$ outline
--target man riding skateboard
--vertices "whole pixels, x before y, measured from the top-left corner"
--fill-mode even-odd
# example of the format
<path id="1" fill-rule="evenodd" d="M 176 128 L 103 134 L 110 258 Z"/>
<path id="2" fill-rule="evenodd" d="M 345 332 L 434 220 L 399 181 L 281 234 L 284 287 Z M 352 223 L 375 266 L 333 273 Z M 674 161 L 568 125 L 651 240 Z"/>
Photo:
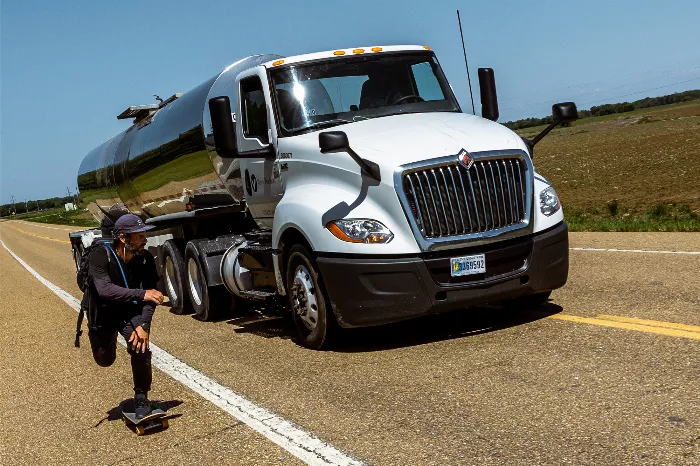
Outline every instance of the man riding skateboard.
<path id="1" fill-rule="evenodd" d="M 163 302 L 163 295 L 157 289 L 158 275 L 153 256 L 145 250 L 146 239 L 145 231 L 154 227 L 146 225 L 137 215 L 125 214 L 116 220 L 113 230 L 114 240 L 96 248 L 89 255 L 89 273 L 95 293 L 93 306 L 96 310 L 88 334 L 95 361 L 102 367 L 112 366 L 116 358 L 117 331 L 128 341 L 127 350 L 130 355 L 134 386 L 134 406 L 138 420 L 148 415 L 152 409 L 147 395 L 152 383 L 151 353 L 149 347 L 150 326 L 155 307 Z"/>

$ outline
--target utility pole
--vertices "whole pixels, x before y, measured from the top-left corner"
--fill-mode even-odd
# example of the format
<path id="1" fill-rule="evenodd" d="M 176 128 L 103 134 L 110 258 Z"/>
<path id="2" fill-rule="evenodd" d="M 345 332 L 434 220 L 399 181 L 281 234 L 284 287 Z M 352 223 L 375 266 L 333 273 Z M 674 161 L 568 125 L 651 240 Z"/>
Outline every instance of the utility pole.
<path id="1" fill-rule="evenodd" d="M 30 212 L 28 210 L 28 201 L 26 196 L 25 199 L 25 213 L 26 213 Z"/>
<path id="2" fill-rule="evenodd" d="M 12 210 L 11 214 L 12 216 L 15 212 L 15 198 L 12 194 L 11 196 Z"/>

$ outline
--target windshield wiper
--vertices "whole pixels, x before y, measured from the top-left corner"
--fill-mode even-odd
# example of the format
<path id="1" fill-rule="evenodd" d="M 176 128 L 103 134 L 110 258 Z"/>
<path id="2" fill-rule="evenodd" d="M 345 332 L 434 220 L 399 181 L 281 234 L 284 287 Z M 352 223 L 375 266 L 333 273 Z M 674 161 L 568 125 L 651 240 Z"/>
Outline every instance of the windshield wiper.
<path id="1" fill-rule="evenodd" d="M 333 120 L 328 120 L 315 123 L 300 129 L 306 129 L 304 130 L 320 128 L 328 126 L 340 125 L 341 124 L 351 123 L 352 122 L 347 120 L 341 119 L 331 119 Z"/>

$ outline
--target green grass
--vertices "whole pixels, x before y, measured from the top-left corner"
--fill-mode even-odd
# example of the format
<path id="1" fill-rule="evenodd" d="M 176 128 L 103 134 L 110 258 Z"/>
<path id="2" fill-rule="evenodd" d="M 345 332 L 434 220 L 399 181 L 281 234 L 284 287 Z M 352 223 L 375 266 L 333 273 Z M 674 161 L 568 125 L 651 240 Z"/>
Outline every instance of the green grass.
<path id="1" fill-rule="evenodd" d="M 620 212 L 617 202 L 609 202 L 604 213 L 597 209 L 591 210 L 564 209 L 565 218 L 571 231 L 634 232 L 652 231 L 675 232 L 700 232 L 700 214 L 694 212 L 686 205 L 660 204 L 644 212 Z"/>
<path id="2" fill-rule="evenodd" d="M 681 103 L 652 107 L 638 109 L 628 112 L 579 119 L 571 123 L 569 128 L 588 125 L 590 124 L 610 121 L 625 120 L 629 120 L 648 115 L 652 116 L 657 113 L 664 113 L 671 111 L 678 110 L 688 106 L 694 106 L 698 105 L 698 101 L 691 101 Z M 548 126 L 546 125 L 541 125 L 520 129 L 516 131 L 519 135 L 531 138 L 538 134 Z M 553 130 L 553 133 L 566 129 L 563 127 L 558 127 Z"/>
<path id="3" fill-rule="evenodd" d="M 13 219 L 21 219 L 33 222 L 48 224 L 66 225 L 80 227 L 96 227 L 100 224 L 93 219 L 92 215 L 87 210 L 78 210 L 66 212 L 64 208 L 56 208 L 39 212 L 18 215 L 13 217 Z"/>

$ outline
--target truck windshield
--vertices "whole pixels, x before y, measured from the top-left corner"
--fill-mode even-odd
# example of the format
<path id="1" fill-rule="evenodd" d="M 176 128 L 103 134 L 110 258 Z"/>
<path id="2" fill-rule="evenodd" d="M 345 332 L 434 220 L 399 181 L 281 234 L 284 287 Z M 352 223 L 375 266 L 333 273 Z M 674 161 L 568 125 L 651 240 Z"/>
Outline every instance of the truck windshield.
<path id="1" fill-rule="evenodd" d="M 277 113 L 281 136 L 291 136 L 306 132 L 361 120 L 405 113 L 448 112 L 459 112 L 460 108 L 432 51 L 404 53 L 364 55 L 289 66 L 271 70 L 270 75 L 276 96 Z"/>

